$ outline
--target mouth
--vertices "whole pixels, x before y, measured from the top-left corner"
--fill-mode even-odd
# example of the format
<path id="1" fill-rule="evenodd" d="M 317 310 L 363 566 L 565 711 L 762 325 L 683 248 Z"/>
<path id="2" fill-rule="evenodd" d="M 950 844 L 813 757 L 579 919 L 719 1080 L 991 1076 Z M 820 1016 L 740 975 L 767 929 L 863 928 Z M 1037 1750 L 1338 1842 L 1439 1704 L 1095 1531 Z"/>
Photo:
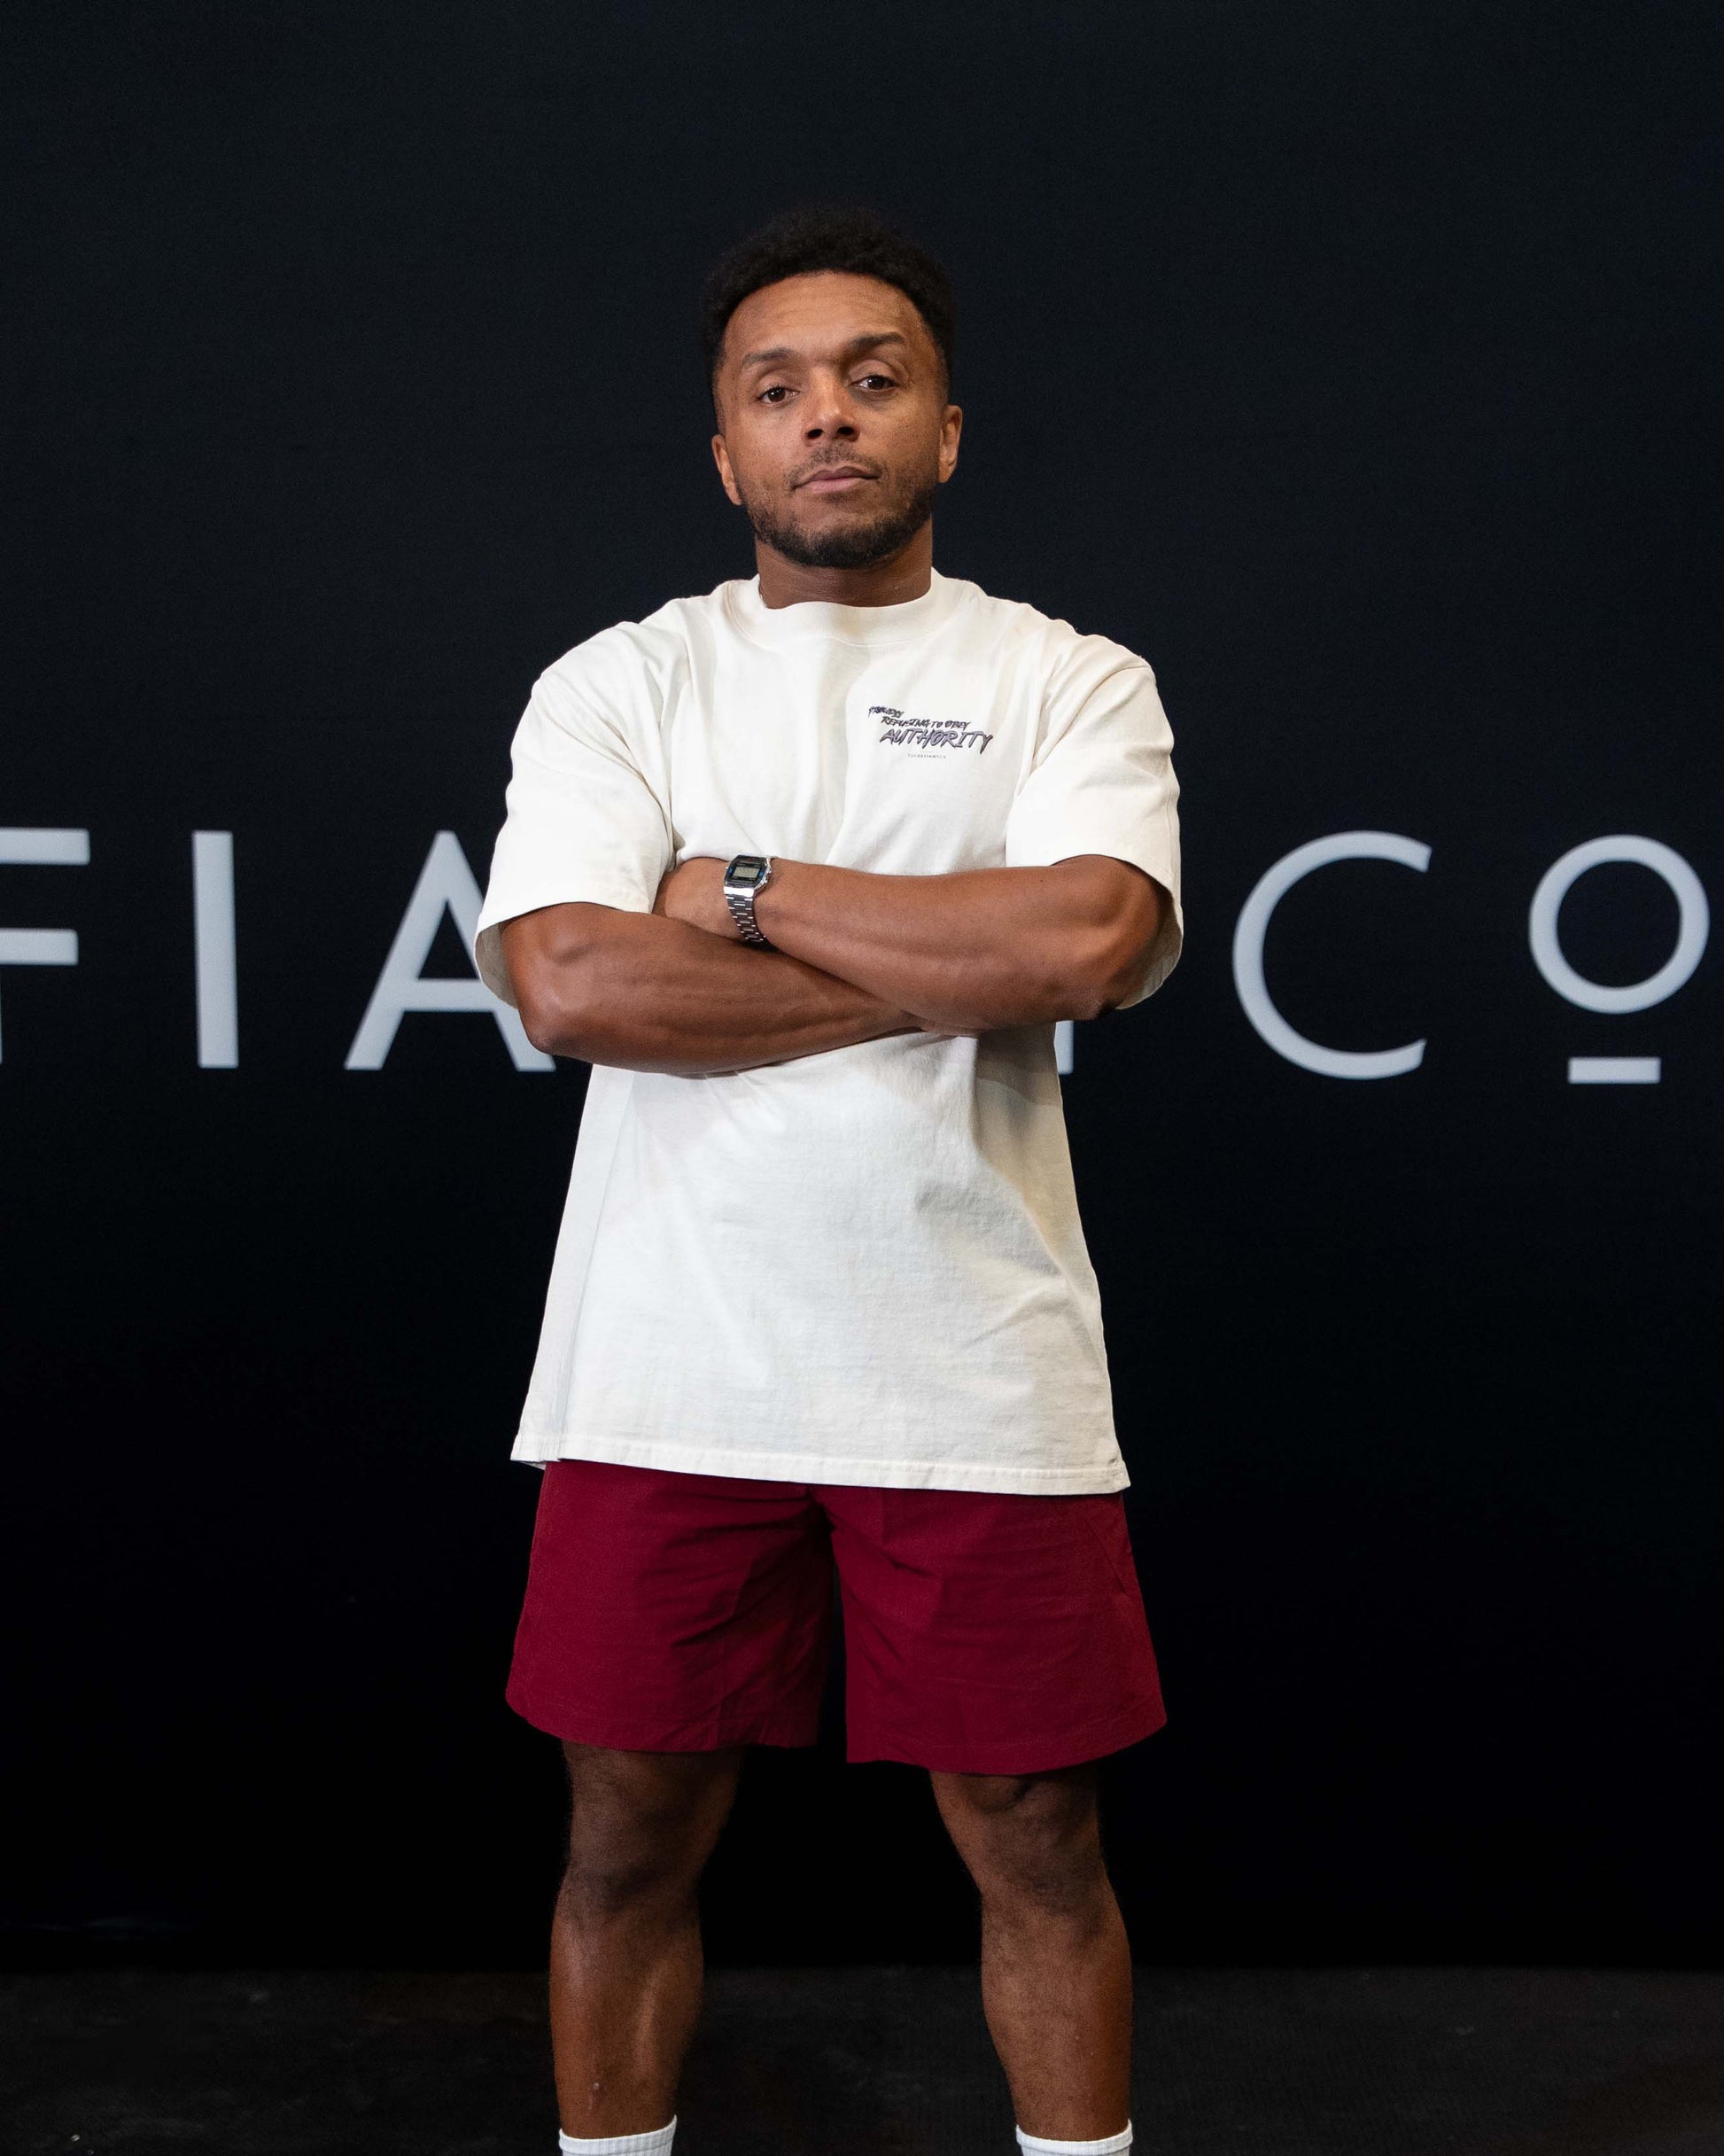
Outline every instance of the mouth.
<path id="1" fill-rule="evenodd" d="M 804 491 L 824 496 L 853 491 L 864 484 L 873 483 L 879 475 L 858 465 L 846 465 L 821 467 L 796 484 L 795 491 Z"/>

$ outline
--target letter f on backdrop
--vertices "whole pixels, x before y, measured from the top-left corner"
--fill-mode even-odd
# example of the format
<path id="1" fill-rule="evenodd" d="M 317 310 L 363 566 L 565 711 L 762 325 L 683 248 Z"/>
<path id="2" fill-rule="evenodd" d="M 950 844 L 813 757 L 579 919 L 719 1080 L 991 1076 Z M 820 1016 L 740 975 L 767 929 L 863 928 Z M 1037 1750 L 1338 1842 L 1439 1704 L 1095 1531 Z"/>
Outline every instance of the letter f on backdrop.
<path id="1" fill-rule="evenodd" d="M 88 867 L 89 860 L 89 836 L 87 829 L 0 828 L 0 865 Z M 58 929 L 0 929 L 0 967 L 74 967 L 78 962 L 78 938 L 74 930 Z"/>

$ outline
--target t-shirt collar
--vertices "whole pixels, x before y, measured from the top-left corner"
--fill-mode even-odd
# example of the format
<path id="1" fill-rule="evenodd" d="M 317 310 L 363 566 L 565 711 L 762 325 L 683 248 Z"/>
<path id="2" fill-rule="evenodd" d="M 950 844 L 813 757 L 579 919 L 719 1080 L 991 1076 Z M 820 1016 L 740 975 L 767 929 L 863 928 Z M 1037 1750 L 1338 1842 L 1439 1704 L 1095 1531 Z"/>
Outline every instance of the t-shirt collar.
<path id="1" fill-rule="evenodd" d="M 943 623 L 956 606 L 965 587 L 961 580 L 948 579 L 933 570 L 928 591 L 914 599 L 881 606 L 859 606 L 819 601 L 801 602 L 779 609 L 767 608 L 759 597 L 758 577 L 730 581 L 722 588 L 726 610 L 733 624 L 749 641 L 766 649 L 782 650 L 812 642 L 839 641 L 874 648 L 911 641 Z"/>

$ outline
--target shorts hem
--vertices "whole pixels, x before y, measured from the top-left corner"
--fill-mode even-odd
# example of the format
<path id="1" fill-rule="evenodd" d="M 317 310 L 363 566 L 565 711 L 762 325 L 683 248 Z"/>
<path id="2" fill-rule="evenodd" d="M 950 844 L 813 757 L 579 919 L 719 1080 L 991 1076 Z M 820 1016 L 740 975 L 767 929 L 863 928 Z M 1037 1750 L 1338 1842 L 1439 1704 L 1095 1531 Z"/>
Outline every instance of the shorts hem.
<path id="1" fill-rule="evenodd" d="M 510 1709 L 532 1727 L 561 1741 L 621 1751 L 680 1753 L 704 1753 L 761 1745 L 781 1748 L 804 1748 L 818 1742 L 818 1722 L 757 1718 L 744 1723 L 709 1724 L 697 1733 L 684 1724 L 670 1735 L 638 1725 L 633 1727 L 517 1696 L 512 1686 L 504 1696 Z"/>
<path id="2" fill-rule="evenodd" d="M 1010 1776 L 1047 1772 L 1101 1759 L 1149 1738 L 1167 1725 L 1166 1711 L 1159 1707 L 1151 1711 L 1119 1716 L 1105 1724 L 1022 1741 L 949 1745 L 926 1744 L 905 1736 L 850 1740 L 845 1755 L 849 1763 L 890 1762 L 924 1768 L 931 1771 Z"/>

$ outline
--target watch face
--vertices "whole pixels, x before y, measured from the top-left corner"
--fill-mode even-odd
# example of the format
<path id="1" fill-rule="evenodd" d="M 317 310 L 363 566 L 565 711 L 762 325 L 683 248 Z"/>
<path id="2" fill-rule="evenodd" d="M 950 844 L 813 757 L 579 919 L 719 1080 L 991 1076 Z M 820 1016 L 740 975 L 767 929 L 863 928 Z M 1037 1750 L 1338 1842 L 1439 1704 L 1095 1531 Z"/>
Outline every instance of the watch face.
<path id="1" fill-rule="evenodd" d="M 737 862 L 733 868 L 727 880 L 735 884 L 753 887 L 759 884 L 765 873 L 765 863 L 755 859 Z"/>

